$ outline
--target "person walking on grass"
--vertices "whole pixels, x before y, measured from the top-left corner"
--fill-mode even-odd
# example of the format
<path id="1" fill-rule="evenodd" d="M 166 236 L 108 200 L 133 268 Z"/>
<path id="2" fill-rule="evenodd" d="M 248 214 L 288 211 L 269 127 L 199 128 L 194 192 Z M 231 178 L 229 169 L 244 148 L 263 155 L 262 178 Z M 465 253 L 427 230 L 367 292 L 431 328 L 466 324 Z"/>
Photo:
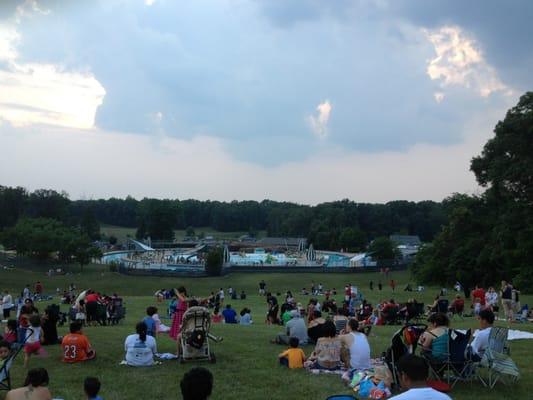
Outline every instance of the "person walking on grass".
<path id="1" fill-rule="evenodd" d="M 24 347 L 24 367 L 27 368 L 28 367 L 30 358 L 33 353 L 37 355 L 41 354 L 41 338 L 42 334 L 41 325 L 41 318 L 37 315 L 32 315 L 29 320 L 30 326 L 26 332 L 26 339 Z"/>

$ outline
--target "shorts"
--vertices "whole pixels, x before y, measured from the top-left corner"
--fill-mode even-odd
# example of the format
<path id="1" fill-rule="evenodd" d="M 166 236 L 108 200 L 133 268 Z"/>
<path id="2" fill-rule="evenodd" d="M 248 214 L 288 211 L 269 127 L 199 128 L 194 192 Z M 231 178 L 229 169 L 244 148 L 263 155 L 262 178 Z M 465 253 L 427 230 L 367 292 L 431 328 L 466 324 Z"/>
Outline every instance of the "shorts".
<path id="1" fill-rule="evenodd" d="M 39 342 L 35 342 L 33 343 L 26 343 L 24 346 L 24 352 L 28 354 L 30 354 L 39 353 L 39 352 L 41 348 L 41 343 Z"/>

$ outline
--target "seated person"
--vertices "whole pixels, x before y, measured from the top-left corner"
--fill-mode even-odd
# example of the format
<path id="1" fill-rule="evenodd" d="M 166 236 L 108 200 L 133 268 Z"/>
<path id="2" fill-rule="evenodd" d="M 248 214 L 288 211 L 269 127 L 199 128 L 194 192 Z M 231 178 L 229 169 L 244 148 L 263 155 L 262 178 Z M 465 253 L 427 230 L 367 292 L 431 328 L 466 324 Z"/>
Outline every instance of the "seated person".
<path id="1" fill-rule="evenodd" d="M 464 299 L 458 294 L 455 297 L 455 298 L 449 308 L 449 312 L 453 314 L 459 314 L 463 312 L 465 303 Z"/>
<path id="2" fill-rule="evenodd" d="M 199 367 L 195 367 L 188 371 L 183 377 L 180 383 L 180 386 L 183 400 L 206 400 L 211 396 L 213 385 L 213 376 L 209 370 Z"/>
<path id="3" fill-rule="evenodd" d="M 448 351 L 448 332 L 449 320 L 445 313 L 435 313 L 430 316 L 428 320 L 430 327 L 419 337 L 419 344 L 421 347 L 421 351 L 424 356 L 437 361 L 441 361 L 446 358 L 446 355 Z"/>
<path id="4" fill-rule="evenodd" d="M 153 336 L 147 334 L 147 326 L 145 322 L 139 322 L 136 326 L 136 334 L 129 335 L 126 339 L 124 345 L 126 353 L 125 358 L 127 365 L 140 367 L 143 366 L 150 366 L 154 365 L 154 356 L 157 351 L 156 345 L 156 341 Z"/>
<path id="5" fill-rule="evenodd" d="M 323 330 L 324 336 L 318 339 L 315 348 L 313 352 L 305 364 L 305 367 L 311 369 L 323 369 L 332 370 L 339 369 L 342 363 L 341 360 L 341 349 L 342 345 L 340 339 L 336 335 L 336 331 L 335 324 L 328 319 L 324 324 Z"/>
<path id="6" fill-rule="evenodd" d="M 247 308 L 243 308 L 243 310 L 241 310 L 240 315 L 239 323 L 242 325 L 251 325 L 253 322 L 251 316 L 251 310 Z"/>
<path id="7" fill-rule="evenodd" d="M 318 311 L 313 311 L 313 317 L 308 325 L 307 334 L 309 338 L 309 343 L 316 343 L 319 338 L 324 336 L 323 327 L 326 321 L 322 316 L 322 314 Z"/>
<path id="8" fill-rule="evenodd" d="M 84 381 L 84 390 L 86 397 L 87 400 L 103 400 L 101 396 L 97 395 L 100 390 L 101 384 L 97 377 L 87 377 Z"/>
<path id="9" fill-rule="evenodd" d="M 157 332 L 157 327 L 156 322 L 153 317 L 153 315 L 157 313 L 157 311 L 158 311 L 156 307 L 151 306 L 146 308 L 146 315 L 143 320 L 147 327 L 147 334 L 153 337 L 155 337 Z"/>
<path id="10" fill-rule="evenodd" d="M 286 308 L 284 312 L 283 312 L 281 316 L 281 320 L 283 325 L 286 325 L 287 322 L 291 320 L 292 316 L 291 317 L 292 310 L 290 307 L 288 308 Z"/>
<path id="11" fill-rule="evenodd" d="M 449 396 L 434 389 L 429 387 L 426 383 L 429 375 L 429 368 L 427 362 L 421 357 L 411 354 L 407 354 L 400 358 L 398 365 L 400 384 L 404 392 L 389 399 L 392 400 L 413 400 L 417 399 L 438 400 L 452 400 Z"/>
<path id="12" fill-rule="evenodd" d="M 470 346 L 472 357 L 474 361 L 479 361 L 483 356 L 488 345 L 488 341 L 490 334 L 495 318 L 494 313 L 488 309 L 484 309 L 479 314 L 479 318 L 480 328 L 477 332 L 473 341 Z"/>
<path id="13" fill-rule="evenodd" d="M 240 296 L 240 300 L 244 300 L 246 299 L 246 295 L 244 290 L 242 290 Z"/>
<path id="14" fill-rule="evenodd" d="M 70 333 L 65 336 L 64 337 L 61 345 L 63 349 L 63 362 L 70 363 L 75 363 L 94 359 L 96 355 L 95 351 L 92 349 L 87 337 L 82 332 L 82 328 L 81 323 L 76 321 L 70 324 Z"/>
<path id="15" fill-rule="evenodd" d="M 286 330 L 285 334 L 282 333 L 278 334 L 276 338 L 273 342 L 279 344 L 290 344 L 290 337 L 295 337 L 299 339 L 299 344 L 303 345 L 308 343 L 308 337 L 307 330 L 304 319 L 301 317 L 300 313 L 296 310 L 292 310 L 291 315 L 291 320 L 287 322 L 286 326 Z"/>
<path id="16" fill-rule="evenodd" d="M 0 367 L 3 365 L 4 361 L 8 359 L 10 355 L 11 351 L 11 347 L 10 343 L 9 343 L 4 340 L 0 340 Z"/>
<path id="17" fill-rule="evenodd" d="M 218 323 L 222 322 L 223 318 L 223 316 L 221 315 L 218 307 L 215 307 L 213 313 L 211 317 L 211 322 L 214 323 Z"/>
<path id="18" fill-rule="evenodd" d="M 359 327 L 359 322 L 355 319 L 348 320 L 347 333 L 339 337 L 343 347 L 345 349 L 349 352 L 349 360 L 346 360 L 345 365 L 353 369 L 362 370 L 371 368 L 370 359 L 370 347 L 366 335 L 358 331 Z"/>
<path id="19" fill-rule="evenodd" d="M 17 341 L 17 322 L 15 319 L 11 319 L 7 321 L 7 325 L 6 325 L 3 337 L 3 340 L 7 342 L 11 345 Z"/>
<path id="20" fill-rule="evenodd" d="M 291 369 L 303 368 L 305 360 L 306 360 L 305 355 L 302 349 L 298 347 L 299 345 L 299 341 L 297 337 L 290 337 L 289 342 L 290 348 L 283 352 L 278 355 L 278 357 L 280 364 L 286 366 Z"/>
<path id="21" fill-rule="evenodd" d="M 222 313 L 222 314 L 224 318 L 224 322 L 227 324 L 237 324 L 237 318 L 236 320 L 237 313 L 232 309 L 230 304 L 228 304 Z"/>
<path id="22" fill-rule="evenodd" d="M 6 394 L 5 400 L 52 400 L 52 396 L 47 386 L 49 382 L 49 377 L 45 368 L 36 368 L 28 371 L 23 387 L 11 390 Z"/>

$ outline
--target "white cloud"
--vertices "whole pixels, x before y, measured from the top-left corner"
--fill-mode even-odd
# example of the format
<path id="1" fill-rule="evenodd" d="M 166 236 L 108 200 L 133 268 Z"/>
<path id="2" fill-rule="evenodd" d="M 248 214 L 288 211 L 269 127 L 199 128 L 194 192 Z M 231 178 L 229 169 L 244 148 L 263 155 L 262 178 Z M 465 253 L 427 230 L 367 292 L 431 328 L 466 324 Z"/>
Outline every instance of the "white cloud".
<path id="1" fill-rule="evenodd" d="M 316 107 L 317 115 L 308 115 L 308 121 L 312 131 L 317 137 L 321 138 L 325 138 L 329 135 L 328 127 L 328 123 L 332 109 L 332 106 L 328 99 Z"/>
<path id="2" fill-rule="evenodd" d="M 438 103 L 442 102 L 444 100 L 445 94 L 442 92 L 435 92 L 434 95 L 435 101 Z"/>
<path id="3" fill-rule="evenodd" d="M 49 11 L 41 10 L 36 1 L 26 1 L 23 5 L 18 7 L 12 23 L 0 28 L 0 60 L 6 62 L 6 69 L 0 69 L 0 119 L 8 122 L 15 126 L 23 126 L 33 124 L 45 124 L 84 129 L 93 128 L 97 108 L 101 105 L 106 92 L 104 88 L 90 72 L 72 72 L 66 71 L 59 65 L 40 63 L 19 63 L 17 48 L 20 36 L 16 28 L 22 19 L 36 13 L 47 15 Z"/>
<path id="4" fill-rule="evenodd" d="M 155 2 L 157 0 L 144 0 L 145 5 L 148 6 L 152 6 Z"/>
<path id="5" fill-rule="evenodd" d="M 427 38 L 435 48 L 436 56 L 428 62 L 427 73 L 432 80 L 439 80 L 442 88 L 455 85 L 472 89 L 485 98 L 494 92 L 502 91 L 511 92 L 507 86 L 501 81 L 495 69 L 488 64 L 476 42 L 465 34 L 459 26 L 444 26 L 439 29 L 425 32 Z"/>
<path id="6" fill-rule="evenodd" d="M 148 136 L 91 130 L 80 132 L 72 129 L 42 128 L 32 127 L 12 129 L 7 126 L 0 133 L 2 145 L 12 150 L 0 157 L 0 182 L 6 185 L 22 185 L 31 190 L 44 186 L 69 192 L 74 199 L 82 196 L 103 197 L 132 195 L 138 198 L 142 197 L 215 199 L 219 200 L 248 199 L 262 200 L 266 198 L 307 203 L 315 203 L 344 198 L 367 202 L 384 202 L 395 199 L 421 200 L 426 199 L 440 200 L 454 192 L 476 192 L 478 188 L 473 175 L 469 170 L 469 163 L 472 156 L 478 153 L 489 136 L 496 116 L 489 113 L 465 127 L 465 142 L 452 146 L 416 145 L 404 152 L 384 152 L 376 153 L 350 152 L 342 148 L 328 148 L 303 161 L 286 163 L 273 169 L 233 159 L 227 152 L 223 140 L 205 136 L 184 140 L 164 136 L 156 143 Z M 24 168 L 12 168 L 13 164 Z M 94 162 L 96 154 L 99 162 Z"/>

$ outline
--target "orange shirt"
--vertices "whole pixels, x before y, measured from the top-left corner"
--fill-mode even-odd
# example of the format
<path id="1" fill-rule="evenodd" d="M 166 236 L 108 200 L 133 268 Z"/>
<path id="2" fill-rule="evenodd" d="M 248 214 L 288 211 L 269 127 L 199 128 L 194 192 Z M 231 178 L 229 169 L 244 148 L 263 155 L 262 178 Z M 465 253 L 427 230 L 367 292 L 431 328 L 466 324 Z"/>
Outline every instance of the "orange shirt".
<path id="1" fill-rule="evenodd" d="M 90 348 L 90 344 L 86 336 L 80 333 L 70 333 L 64 337 L 62 341 L 63 355 L 63 361 L 69 363 L 73 363 L 88 360 L 87 354 Z"/>
<path id="2" fill-rule="evenodd" d="M 305 355 L 302 349 L 300 348 L 290 348 L 284 352 L 279 356 L 283 357 L 287 357 L 288 359 L 289 368 L 303 368 L 303 364 L 305 359 Z"/>

